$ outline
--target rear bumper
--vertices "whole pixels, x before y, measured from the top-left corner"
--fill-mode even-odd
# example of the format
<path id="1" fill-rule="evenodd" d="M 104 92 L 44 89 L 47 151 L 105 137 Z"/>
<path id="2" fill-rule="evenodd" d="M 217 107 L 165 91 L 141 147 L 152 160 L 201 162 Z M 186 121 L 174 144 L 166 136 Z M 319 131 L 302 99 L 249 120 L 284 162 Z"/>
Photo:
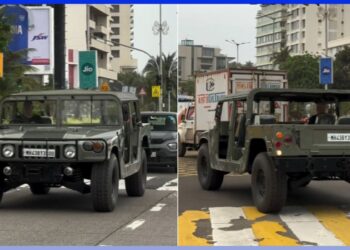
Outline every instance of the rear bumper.
<path id="1" fill-rule="evenodd" d="M 350 156 L 318 156 L 316 157 L 274 157 L 273 159 L 276 167 L 288 173 L 294 173 L 307 172 L 312 174 L 323 173 L 350 173 Z"/>
<path id="2" fill-rule="evenodd" d="M 147 164 L 150 166 L 162 166 L 166 167 L 169 166 L 173 167 L 177 166 L 177 151 L 171 151 L 166 149 L 154 148 L 150 148 L 150 155 L 148 156 L 148 160 Z"/>

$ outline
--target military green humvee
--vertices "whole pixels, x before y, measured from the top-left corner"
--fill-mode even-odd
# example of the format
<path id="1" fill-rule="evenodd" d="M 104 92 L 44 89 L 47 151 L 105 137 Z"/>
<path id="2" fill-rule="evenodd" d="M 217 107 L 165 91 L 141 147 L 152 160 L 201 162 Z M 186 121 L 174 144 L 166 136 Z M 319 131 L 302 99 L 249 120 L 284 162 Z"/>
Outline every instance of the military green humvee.
<path id="1" fill-rule="evenodd" d="M 216 190 L 220 188 L 225 174 L 232 172 L 239 174 L 247 173 L 251 174 L 251 185 L 253 201 L 260 212 L 277 212 L 282 208 L 286 200 L 288 188 L 293 188 L 305 186 L 312 180 L 341 180 L 350 181 L 350 91 L 340 90 L 319 90 L 263 89 L 254 89 L 248 93 L 224 97 L 218 104 L 215 112 L 215 126 L 201 136 L 197 164 L 199 181 L 203 189 L 210 190 Z"/>
<path id="2" fill-rule="evenodd" d="M 47 194 L 50 188 L 63 186 L 84 193 L 92 193 L 93 208 L 97 211 L 112 211 L 116 205 L 120 179 L 125 179 L 126 190 L 129 196 L 142 196 L 145 190 L 147 169 L 147 159 L 145 149 L 149 144 L 150 126 L 141 122 L 138 99 L 133 95 L 125 93 L 95 91 L 91 90 L 56 90 L 52 91 L 26 92 L 12 95 L 1 101 L 0 110 L 0 201 L 4 192 L 24 184 L 28 183 L 33 194 Z"/>

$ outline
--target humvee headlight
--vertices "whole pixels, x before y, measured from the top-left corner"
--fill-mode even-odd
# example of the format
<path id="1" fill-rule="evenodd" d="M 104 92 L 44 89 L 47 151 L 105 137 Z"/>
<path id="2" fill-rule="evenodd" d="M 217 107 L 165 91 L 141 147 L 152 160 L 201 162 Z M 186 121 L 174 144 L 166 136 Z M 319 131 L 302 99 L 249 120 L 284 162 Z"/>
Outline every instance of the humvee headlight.
<path id="1" fill-rule="evenodd" d="M 169 149 L 174 150 L 178 149 L 177 148 L 177 143 L 175 142 L 171 143 L 168 144 Z"/>
<path id="2" fill-rule="evenodd" d="M 71 146 L 66 146 L 64 149 L 64 156 L 69 159 L 71 159 L 75 157 L 76 155 L 76 150 L 75 146 L 69 145 Z"/>
<path id="3" fill-rule="evenodd" d="M 93 145 L 92 147 L 93 143 L 91 141 L 87 141 L 83 143 L 83 149 L 87 151 L 92 151 L 93 149 Z"/>
<path id="4" fill-rule="evenodd" d="M 276 150 L 276 154 L 277 156 L 281 156 L 282 154 L 282 150 Z"/>
<path id="5" fill-rule="evenodd" d="M 93 142 L 92 144 L 92 148 L 95 153 L 99 153 L 103 151 L 104 147 L 104 143 L 102 142 Z"/>
<path id="6" fill-rule="evenodd" d="M 279 131 L 279 132 L 276 133 L 276 138 L 281 139 L 282 139 L 284 135 L 283 134 L 283 133 Z"/>
<path id="7" fill-rule="evenodd" d="M 12 158 L 14 156 L 15 150 L 14 146 L 12 145 L 4 145 L 2 149 L 2 155 L 6 158 Z"/>

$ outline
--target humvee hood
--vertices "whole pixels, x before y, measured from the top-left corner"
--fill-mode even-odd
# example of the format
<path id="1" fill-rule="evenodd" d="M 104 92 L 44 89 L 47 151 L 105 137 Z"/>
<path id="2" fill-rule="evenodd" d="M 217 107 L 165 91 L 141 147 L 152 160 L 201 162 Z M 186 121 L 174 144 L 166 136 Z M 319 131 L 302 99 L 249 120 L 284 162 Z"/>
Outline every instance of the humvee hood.
<path id="1" fill-rule="evenodd" d="M 41 139 L 46 140 L 44 139 L 49 139 L 58 140 L 63 139 L 67 140 L 72 139 L 98 138 L 105 138 L 112 137 L 116 136 L 116 132 L 115 126 L 113 129 L 107 128 L 95 128 L 87 127 L 61 128 L 57 129 L 56 127 L 36 127 L 38 128 L 30 127 L 32 128 L 14 129 L 6 129 L 0 130 L 0 140 L 2 137 L 6 137 L 6 139 L 37 139 L 35 140 Z M 121 130 L 121 127 L 117 128 Z"/>

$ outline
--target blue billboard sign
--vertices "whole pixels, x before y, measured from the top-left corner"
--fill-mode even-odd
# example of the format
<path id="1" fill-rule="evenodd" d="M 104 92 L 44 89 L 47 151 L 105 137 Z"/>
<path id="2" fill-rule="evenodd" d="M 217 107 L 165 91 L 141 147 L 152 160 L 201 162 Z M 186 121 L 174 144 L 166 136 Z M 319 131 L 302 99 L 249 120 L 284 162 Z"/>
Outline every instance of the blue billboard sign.
<path id="1" fill-rule="evenodd" d="M 319 74 L 320 84 L 323 85 L 333 84 L 333 62 L 332 58 L 328 57 L 324 57 L 326 58 L 320 58 L 320 61 L 319 66 L 320 64 L 319 70 Z"/>

